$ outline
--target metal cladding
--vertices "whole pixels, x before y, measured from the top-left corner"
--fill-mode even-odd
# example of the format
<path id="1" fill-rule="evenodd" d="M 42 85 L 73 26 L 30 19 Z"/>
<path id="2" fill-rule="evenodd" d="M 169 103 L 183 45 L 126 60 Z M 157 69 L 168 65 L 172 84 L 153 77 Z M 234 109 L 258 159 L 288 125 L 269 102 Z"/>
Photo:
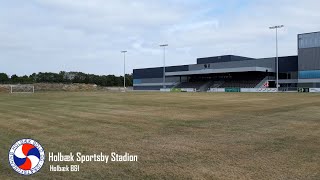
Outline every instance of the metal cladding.
<path id="1" fill-rule="evenodd" d="M 216 63 L 224 62 L 239 61 L 250 60 L 254 60 L 253 58 L 238 56 L 230 55 L 226 55 L 224 56 L 218 56 L 212 57 L 198 58 L 197 60 L 197 64 L 201 64 Z"/>
<path id="2" fill-rule="evenodd" d="M 320 32 L 312 32 L 314 33 L 299 34 L 298 37 L 298 48 L 299 58 L 298 62 L 299 78 L 301 81 L 309 83 L 307 87 L 320 87 L 319 78 L 320 80 Z"/>
<path id="3" fill-rule="evenodd" d="M 266 58 L 254 58 L 231 55 L 224 55 L 222 56 L 206 57 L 197 59 L 197 64 L 165 67 L 166 77 L 166 86 L 171 87 L 175 85 L 175 83 L 188 81 L 188 78 L 195 75 L 198 76 L 207 76 L 211 74 L 258 72 L 263 73 L 276 73 L 276 57 Z M 279 66 L 280 80 L 286 80 L 288 83 L 290 79 L 298 84 L 301 83 L 309 87 L 316 87 L 320 86 L 320 32 L 313 32 L 315 33 L 299 34 L 298 37 L 298 56 L 291 56 L 279 57 Z M 146 89 L 158 90 L 163 84 L 163 67 L 159 67 L 155 68 L 137 69 L 133 70 L 134 85 L 135 89 L 143 90 Z"/>

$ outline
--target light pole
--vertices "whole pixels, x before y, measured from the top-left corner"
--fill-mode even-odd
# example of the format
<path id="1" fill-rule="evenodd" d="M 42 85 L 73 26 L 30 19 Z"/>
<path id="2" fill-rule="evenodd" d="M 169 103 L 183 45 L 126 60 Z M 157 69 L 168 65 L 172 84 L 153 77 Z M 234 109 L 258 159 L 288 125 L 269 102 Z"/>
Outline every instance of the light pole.
<path id="1" fill-rule="evenodd" d="M 126 55 L 127 51 L 121 51 L 122 54 L 123 52 L 124 58 L 124 68 L 123 66 L 124 70 L 124 91 L 126 91 Z"/>
<path id="2" fill-rule="evenodd" d="M 282 28 L 285 26 L 283 25 L 277 25 L 279 26 L 274 26 L 269 28 L 269 29 L 274 30 L 275 28 L 276 32 L 276 67 L 277 65 L 276 72 L 277 70 L 276 81 L 277 91 L 279 91 L 279 64 L 278 49 L 278 29 Z"/>
<path id="3" fill-rule="evenodd" d="M 165 75 L 166 71 L 166 67 L 165 63 L 166 65 L 165 59 L 166 61 L 166 51 L 165 51 L 167 46 L 169 45 L 167 44 L 163 44 L 159 46 L 162 47 L 163 47 L 163 88 L 166 89 L 166 85 L 165 82 L 166 84 L 166 79 Z"/>

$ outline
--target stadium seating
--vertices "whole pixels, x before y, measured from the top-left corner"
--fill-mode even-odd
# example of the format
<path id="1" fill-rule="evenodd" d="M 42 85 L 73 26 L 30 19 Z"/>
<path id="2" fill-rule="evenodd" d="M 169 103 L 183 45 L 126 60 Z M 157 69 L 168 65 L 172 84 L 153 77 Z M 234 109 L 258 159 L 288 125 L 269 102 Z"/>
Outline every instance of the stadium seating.
<path id="1" fill-rule="evenodd" d="M 198 90 L 196 91 L 201 91 L 205 92 L 211 88 L 255 88 L 261 82 L 266 78 L 262 76 L 256 77 L 240 77 L 238 76 L 233 78 L 231 77 L 225 78 L 222 80 L 200 80 L 195 78 L 190 80 L 189 82 L 183 82 L 174 87 L 177 88 L 190 88 Z"/>
<path id="2" fill-rule="evenodd" d="M 202 86 L 208 82 L 183 82 L 181 83 L 177 86 L 175 87 L 178 88 L 191 88 L 199 90 L 201 86 Z"/>
<path id="3" fill-rule="evenodd" d="M 224 85 L 224 81 L 214 81 L 210 87 L 211 88 L 219 88 L 223 83 Z"/>
<path id="4" fill-rule="evenodd" d="M 219 88 L 255 88 L 261 81 L 261 79 L 257 80 L 232 80 L 224 82 Z"/>

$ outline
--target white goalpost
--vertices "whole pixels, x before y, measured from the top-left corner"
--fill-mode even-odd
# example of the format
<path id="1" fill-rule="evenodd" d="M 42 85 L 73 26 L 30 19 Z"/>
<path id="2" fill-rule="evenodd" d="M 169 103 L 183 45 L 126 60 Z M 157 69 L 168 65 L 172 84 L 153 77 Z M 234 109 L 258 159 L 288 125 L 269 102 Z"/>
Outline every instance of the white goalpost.
<path id="1" fill-rule="evenodd" d="M 10 88 L 10 93 L 34 93 L 35 91 L 35 89 L 33 85 L 11 85 Z"/>

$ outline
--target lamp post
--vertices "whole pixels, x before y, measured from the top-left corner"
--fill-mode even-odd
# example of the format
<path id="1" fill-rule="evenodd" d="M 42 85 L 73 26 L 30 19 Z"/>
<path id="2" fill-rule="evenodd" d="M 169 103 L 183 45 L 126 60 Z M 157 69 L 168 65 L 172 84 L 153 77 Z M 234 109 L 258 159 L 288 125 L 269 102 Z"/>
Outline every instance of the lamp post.
<path id="1" fill-rule="evenodd" d="M 127 51 L 121 51 L 122 54 L 123 52 L 124 58 L 124 64 L 123 69 L 124 67 L 123 71 L 124 69 L 124 91 L 126 91 L 126 55 Z"/>
<path id="2" fill-rule="evenodd" d="M 276 66 L 277 64 L 276 73 L 277 73 L 276 77 L 276 81 L 277 91 L 279 91 L 279 64 L 278 49 L 278 29 L 282 28 L 285 26 L 283 25 L 279 25 L 277 26 L 273 26 L 268 29 L 274 30 L 275 28 L 276 32 Z"/>
<path id="3" fill-rule="evenodd" d="M 166 64 L 165 60 L 166 62 L 166 47 L 169 45 L 167 44 L 163 44 L 159 46 L 162 47 L 163 47 L 163 88 L 166 89 L 166 85 L 165 82 L 166 84 L 166 79 L 165 75 L 166 71 L 166 67 L 165 62 Z"/>

